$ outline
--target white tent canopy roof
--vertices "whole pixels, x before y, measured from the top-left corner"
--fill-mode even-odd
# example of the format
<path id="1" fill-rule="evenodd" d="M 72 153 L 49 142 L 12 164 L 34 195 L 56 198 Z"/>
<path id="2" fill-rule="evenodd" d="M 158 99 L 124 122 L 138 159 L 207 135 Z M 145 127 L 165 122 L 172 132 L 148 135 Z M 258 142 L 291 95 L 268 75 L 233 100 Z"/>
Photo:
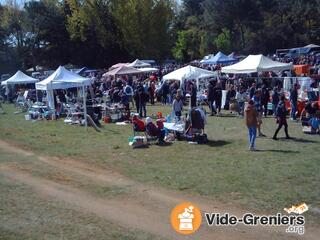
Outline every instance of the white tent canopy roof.
<path id="1" fill-rule="evenodd" d="M 75 87 L 87 86 L 91 84 L 91 79 L 81 77 L 81 76 L 68 70 L 61 66 L 56 70 L 56 71 L 47 78 L 42 81 L 38 83 L 36 83 L 36 89 L 41 90 L 42 90 L 65 89 Z"/>
<path id="2" fill-rule="evenodd" d="M 224 67 L 221 70 L 221 72 L 226 73 L 232 73 L 236 74 L 247 73 L 261 72 L 274 71 L 279 71 L 288 70 L 292 69 L 293 65 L 292 63 L 283 63 L 275 61 L 272 60 L 260 54 L 261 55 L 250 55 L 246 58 L 240 62 L 230 66 Z"/>
<path id="3" fill-rule="evenodd" d="M 212 77 L 216 76 L 216 73 L 206 70 L 188 65 L 188 66 L 178 69 L 162 77 L 164 81 L 171 80 L 178 80 L 182 82 L 185 80 L 189 80 L 196 79 L 196 80 L 202 78 Z"/>
<path id="4" fill-rule="evenodd" d="M 304 46 L 304 48 L 320 48 L 320 46 L 318 45 L 313 44 L 309 44 L 309 45 Z"/>
<path id="5" fill-rule="evenodd" d="M 111 70 L 103 74 L 103 77 L 112 76 L 129 75 L 134 75 L 141 74 L 142 72 L 141 70 L 133 67 L 129 67 L 124 65 L 117 68 Z"/>
<path id="6" fill-rule="evenodd" d="M 145 67 L 147 68 L 143 68 L 139 69 L 140 71 L 145 72 L 156 72 L 160 70 L 157 68 Z"/>
<path id="7" fill-rule="evenodd" d="M 147 67 L 151 67 L 151 64 L 144 62 L 138 59 L 135 60 L 135 61 L 127 65 L 127 66 L 131 67 L 140 68 Z"/>
<path id="8" fill-rule="evenodd" d="M 8 85 L 22 84 L 35 83 L 39 81 L 40 80 L 31 77 L 23 73 L 22 71 L 18 70 L 14 75 L 5 81 L 2 82 L 1 85 L 5 85 L 10 84 Z"/>

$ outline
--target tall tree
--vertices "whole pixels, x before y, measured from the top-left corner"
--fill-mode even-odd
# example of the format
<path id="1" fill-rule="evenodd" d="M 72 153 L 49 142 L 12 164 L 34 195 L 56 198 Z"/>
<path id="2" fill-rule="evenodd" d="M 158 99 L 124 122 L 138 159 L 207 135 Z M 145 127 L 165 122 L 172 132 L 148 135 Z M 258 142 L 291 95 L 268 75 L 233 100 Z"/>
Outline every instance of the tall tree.
<path id="1" fill-rule="evenodd" d="M 105 0 L 89 0 L 82 2 L 74 0 L 67 0 L 70 11 L 67 22 L 67 28 L 71 38 L 74 51 L 78 53 L 73 57 L 73 61 L 81 65 L 100 67 L 104 67 L 120 59 L 123 55 L 126 56 L 125 52 L 120 47 L 118 39 L 118 29 L 111 11 L 111 6 L 110 8 L 111 1 Z"/>
<path id="2" fill-rule="evenodd" d="M 171 38 L 170 32 L 171 30 L 171 23 L 173 16 L 173 6 L 171 1 L 165 0 L 113 0 L 113 7 L 112 11 L 116 20 L 117 25 L 120 31 L 120 35 L 122 40 L 122 45 L 130 54 L 134 58 L 154 58 L 157 60 L 161 60 L 170 54 Z"/>
<path id="3" fill-rule="evenodd" d="M 26 24 L 29 32 L 27 40 L 28 40 L 29 56 L 29 63 L 34 67 L 39 64 L 51 67 L 56 67 L 59 65 L 68 63 L 69 57 L 69 36 L 66 27 L 66 17 L 64 13 L 63 5 L 59 2 L 54 0 L 44 0 L 40 1 L 34 1 L 26 2 L 24 7 L 26 14 L 27 20 Z"/>

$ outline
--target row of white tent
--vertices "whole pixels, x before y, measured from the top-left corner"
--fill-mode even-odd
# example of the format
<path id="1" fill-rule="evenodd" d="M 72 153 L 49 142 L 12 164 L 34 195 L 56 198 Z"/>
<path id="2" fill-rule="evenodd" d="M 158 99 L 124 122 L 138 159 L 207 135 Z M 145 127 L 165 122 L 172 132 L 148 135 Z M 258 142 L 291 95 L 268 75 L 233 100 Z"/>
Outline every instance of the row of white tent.
<path id="1" fill-rule="evenodd" d="M 255 73 L 268 72 L 272 71 L 274 72 L 278 72 L 286 70 L 290 70 L 294 67 L 292 63 L 283 63 L 272 60 L 260 54 L 261 55 L 250 55 L 244 59 L 240 62 L 230 66 L 222 67 L 221 71 L 222 73 L 243 74 Z M 217 72 L 210 71 L 190 66 L 187 66 L 176 70 L 164 76 L 163 79 L 164 81 L 173 80 L 178 80 L 183 84 L 187 80 L 196 80 L 197 86 L 199 85 L 199 79 L 204 78 L 217 77 Z"/>
<path id="2" fill-rule="evenodd" d="M 39 80 L 31 77 L 25 74 L 19 70 L 19 71 L 7 80 L 1 83 L 1 85 L 10 85 L 25 84 L 34 83 L 37 90 L 47 91 L 47 96 L 48 104 L 49 108 L 53 109 L 55 108 L 54 103 L 54 99 L 53 90 L 58 89 L 66 89 L 75 87 L 82 88 L 83 92 L 84 101 L 85 103 L 85 87 L 91 85 L 91 79 L 82 77 L 79 75 L 68 70 L 61 66 L 47 78 L 39 82 Z"/>
<path id="3" fill-rule="evenodd" d="M 2 85 L 9 84 L 20 84 L 35 83 L 37 90 L 43 90 L 48 92 L 49 98 L 49 107 L 53 107 L 53 89 L 64 89 L 76 87 L 84 87 L 91 84 L 91 79 L 82 77 L 79 75 L 68 70 L 61 66 L 56 71 L 47 78 L 38 83 L 38 79 L 33 78 L 26 75 L 23 72 L 19 71 L 9 79 L 0 84 Z M 293 67 L 292 63 L 283 63 L 274 61 L 262 55 L 250 55 L 240 62 L 220 69 L 222 73 L 228 73 L 239 74 L 272 71 L 278 72 L 285 70 L 289 70 Z M 186 80 L 194 79 L 198 82 L 202 78 L 216 77 L 218 73 L 191 66 L 186 66 L 168 74 L 163 77 L 163 81 L 173 80 L 177 80 L 182 83 Z M 138 74 L 142 72 L 136 69 L 132 72 L 127 72 L 127 74 Z M 119 69 L 124 69 L 125 65 L 121 67 L 113 70 L 112 74 L 116 74 Z"/>

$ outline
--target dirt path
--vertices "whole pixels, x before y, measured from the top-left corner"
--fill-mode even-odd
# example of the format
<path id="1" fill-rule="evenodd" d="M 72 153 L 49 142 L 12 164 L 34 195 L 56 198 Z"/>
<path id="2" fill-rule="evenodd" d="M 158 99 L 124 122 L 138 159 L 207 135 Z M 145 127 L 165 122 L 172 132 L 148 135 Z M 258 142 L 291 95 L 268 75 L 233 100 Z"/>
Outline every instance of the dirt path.
<path id="1" fill-rule="evenodd" d="M 227 212 L 239 216 L 246 212 L 246 211 L 227 204 L 218 203 L 198 196 L 189 196 L 179 192 L 171 191 L 142 184 L 127 178 L 116 172 L 105 169 L 98 168 L 69 159 L 50 158 L 42 156 L 37 156 L 31 152 L 19 148 L 0 140 L 0 148 L 4 151 L 27 156 L 34 156 L 36 164 L 46 165 L 58 169 L 65 174 L 72 173 L 88 179 L 95 182 L 109 186 L 129 187 L 131 191 L 127 194 L 111 199 L 98 197 L 80 189 L 70 186 L 66 186 L 53 181 L 38 177 L 33 176 L 20 170 L 13 165 L 0 165 L 0 174 L 16 181 L 22 182 L 32 187 L 39 195 L 39 197 L 54 199 L 68 203 L 71 208 L 75 208 L 81 211 L 87 211 L 107 220 L 129 228 L 134 228 L 170 239 L 282 239 L 299 239 L 294 235 L 289 235 L 284 233 L 284 228 L 269 228 L 264 227 L 250 228 L 240 225 L 236 227 L 227 227 L 211 228 L 207 227 L 203 224 L 201 228 L 195 235 L 188 237 L 182 237 L 175 233 L 171 227 L 169 218 L 171 210 L 174 206 L 182 202 L 190 201 L 198 205 L 203 212 Z M 307 233 L 303 237 L 303 239 L 318 239 L 315 229 L 311 231 L 307 229 Z"/>

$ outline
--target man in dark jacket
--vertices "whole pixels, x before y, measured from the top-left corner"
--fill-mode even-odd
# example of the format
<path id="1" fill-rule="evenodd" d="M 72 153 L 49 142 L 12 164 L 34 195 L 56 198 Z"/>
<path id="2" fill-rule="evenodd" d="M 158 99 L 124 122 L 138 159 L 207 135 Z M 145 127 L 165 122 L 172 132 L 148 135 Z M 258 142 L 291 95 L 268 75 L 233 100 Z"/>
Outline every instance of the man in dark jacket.
<path id="1" fill-rule="evenodd" d="M 190 85 L 191 91 L 190 96 L 191 94 L 190 105 L 191 103 L 191 108 L 192 108 L 196 107 L 197 103 L 197 88 L 193 82 L 191 82 Z"/>
<path id="2" fill-rule="evenodd" d="M 268 104 L 270 97 L 269 89 L 268 89 L 266 85 L 263 85 L 261 91 L 261 104 L 263 107 L 263 113 L 265 117 L 267 117 L 268 109 Z"/>
<path id="3" fill-rule="evenodd" d="M 219 113 L 221 112 L 222 96 L 222 90 L 220 82 L 219 84 L 218 82 L 214 88 L 214 99 L 217 112 Z"/>
<path id="4" fill-rule="evenodd" d="M 280 100 L 279 96 L 278 89 L 277 87 L 274 87 L 272 94 L 272 105 L 273 115 L 276 116 L 276 109 Z"/>
<path id="5" fill-rule="evenodd" d="M 169 91 L 169 84 L 165 81 L 162 87 L 162 101 L 163 105 L 166 105 L 167 103 Z"/>
<path id="6" fill-rule="evenodd" d="M 291 120 L 296 120 L 296 115 L 298 99 L 298 91 L 299 87 L 297 83 L 295 83 L 293 88 L 290 92 L 290 96 L 291 110 Z"/>
<path id="7" fill-rule="evenodd" d="M 145 90 L 141 84 L 138 88 L 138 92 L 139 108 L 139 116 L 142 117 L 146 117 L 146 108 L 147 96 L 147 92 L 146 94 Z"/>
<path id="8" fill-rule="evenodd" d="M 286 118 L 287 110 L 285 106 L 285 97 L 283 94 L 280 99 L 280 101 L 276 109 L 276 114 L 278 127 L 275 132 L 273 138 L 274 140 L 278 140 L 277 135 L 283 125 L 285 129 L 286 139 L 290 139 L 290 137 L 288 133 L 288 126 Z"/>
<path id="9" fill-rule="evenodd" d="M 208 87 L 207 86 L 207 91 L 208 97 L 207 95 L 209 105 L 211 112 L 211 117 L 212 115 L 217 113 L 213 105 L 214 103 L 214 82 L 212 81 L 210 81 Z"/>

